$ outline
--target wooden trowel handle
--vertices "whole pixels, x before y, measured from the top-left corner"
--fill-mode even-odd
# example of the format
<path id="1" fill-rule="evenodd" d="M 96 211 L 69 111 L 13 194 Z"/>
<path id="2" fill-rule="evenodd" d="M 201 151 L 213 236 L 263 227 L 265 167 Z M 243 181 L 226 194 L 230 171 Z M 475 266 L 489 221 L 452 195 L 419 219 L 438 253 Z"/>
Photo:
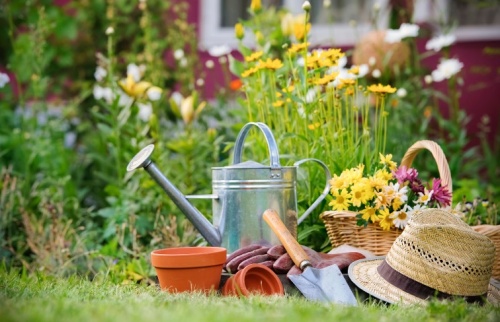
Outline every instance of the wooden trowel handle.
<path id="1" fill-rule="evenodd" d="M 306 253 L 284 224 L 275 210 L 271 209 L 267 209 L 263 214 L 263 219 L 270 227 L 277 236 L 285 248 L 287 252 L 295 264 L 303 271 L 307 266 L 312 266 Z"/>

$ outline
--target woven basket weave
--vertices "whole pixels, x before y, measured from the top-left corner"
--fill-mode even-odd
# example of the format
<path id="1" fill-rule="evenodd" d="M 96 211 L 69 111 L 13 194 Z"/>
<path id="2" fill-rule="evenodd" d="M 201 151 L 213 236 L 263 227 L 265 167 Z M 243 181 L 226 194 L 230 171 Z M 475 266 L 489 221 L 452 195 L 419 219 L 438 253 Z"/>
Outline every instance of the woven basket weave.
<path id="1" fill-rule="evenodd" d="M 348 244 L 352 246 L 368 250 L 378 256 L 386 255 L 397 237 L 401 234 L 402 230 L 396 228 L 392 228 L 388 231 L 384 231 L 379 225 L 369 224 L 365 227 L 357 225 L 356 213 L 351 211 L 326 211 L 321 214 L 320 218 L 324 223 L 330 240 L 333 247 L 337 247 L 343 244 Z M 407 150 L 400 164 L 402 166 L 410 167 L 416 155 L 422 150 L 426 150 L 430 151 L 438 167 L 439 175 L 443 186 L 447 186 L 451 194 L 452 192 L 452 181 L 449 166 L 443 151 L 437 143 L 427 140 L 422 140 L 415 143 Z M 496 247 L 496 256 L 492 276 L 496 279 L 500 279 L 500 226 L 484 225 L 479 225 L 471 227 L 475 230 L 489 237 L 494 243 Z"/>

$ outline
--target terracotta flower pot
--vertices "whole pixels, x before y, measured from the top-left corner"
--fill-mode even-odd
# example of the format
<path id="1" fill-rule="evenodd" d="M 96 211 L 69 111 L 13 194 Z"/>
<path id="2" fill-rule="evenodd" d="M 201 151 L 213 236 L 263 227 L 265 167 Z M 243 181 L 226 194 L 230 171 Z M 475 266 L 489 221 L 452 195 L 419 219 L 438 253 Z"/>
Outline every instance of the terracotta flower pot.
<path id="1" fill-rule="evenodd" d="M 228 296 L 234 295 L 239 296 L 247 296 L 251 294 L 274 295 L 284 295 L 284 288 L 278 276 L 269 268 L 261 264 L 251 264 L 239 271 L 228 279 L 222 290 L 222 294 Z"/>
<path id="2" fill-rule="evenodd" d="M 200 291 L 207 293 L 213 290 L 217 290 L 220 282 L 223 265 L 226 259 L 226 249 L 221 247 L 179 247 L 156 250 L 151 253 L 151 262 L 156 271 L 159 281 L 161 289 L 170 292 L 174 293 L 194 291 Z"/>

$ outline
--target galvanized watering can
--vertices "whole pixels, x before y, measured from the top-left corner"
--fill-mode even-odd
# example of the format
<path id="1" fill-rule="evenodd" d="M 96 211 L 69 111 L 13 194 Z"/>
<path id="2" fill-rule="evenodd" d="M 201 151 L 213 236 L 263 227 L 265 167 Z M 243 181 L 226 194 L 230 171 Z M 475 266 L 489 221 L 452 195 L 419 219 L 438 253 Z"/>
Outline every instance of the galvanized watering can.
<path id="1" fill-rule="evenodd" d="M 275 209 L 290 232 L 296 236 L 297 227 L 317 206 L 329 192 L 330 171 L 324 163 L 316 159 L 305 159 L 298 161 L 292 166 L 281 167 L 276 142 L 268 126 L 260 122 L 249 122 L 242 128 L 235 142 L 233 164 L 227 167 L 212 167 L 212 195 L 185 196 L 164 176 L 150 159 L 154 146 L 149 144 L 132 159 L 127 167 L 128 172 L 142 166 L 162 188 L 177 206 L 186 216 L 210 245 L 226 247 L 228 254 L 244 246 L 255 243 L 266 245 L 276 245 L 281 243 L 262 218 L 264 211 L 270 208 Z M 297 169 L 299 165 L 308 161 L 315 161 L 325 170 L 326 184 L 322 193 L 306 211 L 298 219 L 296 190 L 297 182 Z M 265 136 L 270 156 L 270 167 L 253 161 L 242 162 L 242 153 L 245 139 L 251 127 L 257 127 Z M 213 198 L 213 224 L 189 202 L 187 198 Z"/>

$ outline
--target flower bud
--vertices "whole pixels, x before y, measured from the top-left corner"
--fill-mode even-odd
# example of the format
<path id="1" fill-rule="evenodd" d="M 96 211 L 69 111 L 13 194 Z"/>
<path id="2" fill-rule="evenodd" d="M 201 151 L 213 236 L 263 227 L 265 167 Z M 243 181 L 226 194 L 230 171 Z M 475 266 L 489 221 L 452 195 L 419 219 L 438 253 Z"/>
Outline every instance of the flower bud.
<path id="1" fill-rule="evenodd" d="M 311 9 L 311 5 L 309 1 L 305 1 L 302 6 L 302 9 L 307 12 L 309 12 Z"/>
<path id="2" fill-rule="evenodd" d="M 113 34 L 114 32 L 114 28 L 110 26 L 110 27 L 107 28 L 105 32 L 108 36 Z"/>
<path id="3" fill-rule="evenodd" d="M 250 7 L 251 11 L 254 13 L 259 13 L 262 9 L 262 7 L 261 0 L 252 0 Z"/>
<path id="4" fill-rule="evenodd" d="M 244 38 L 245 33 L 243 25 L 240 23 L 236 23 L 234 29 L 235 27 L 235 34 L 236 38 L 240 40 Z"/>

